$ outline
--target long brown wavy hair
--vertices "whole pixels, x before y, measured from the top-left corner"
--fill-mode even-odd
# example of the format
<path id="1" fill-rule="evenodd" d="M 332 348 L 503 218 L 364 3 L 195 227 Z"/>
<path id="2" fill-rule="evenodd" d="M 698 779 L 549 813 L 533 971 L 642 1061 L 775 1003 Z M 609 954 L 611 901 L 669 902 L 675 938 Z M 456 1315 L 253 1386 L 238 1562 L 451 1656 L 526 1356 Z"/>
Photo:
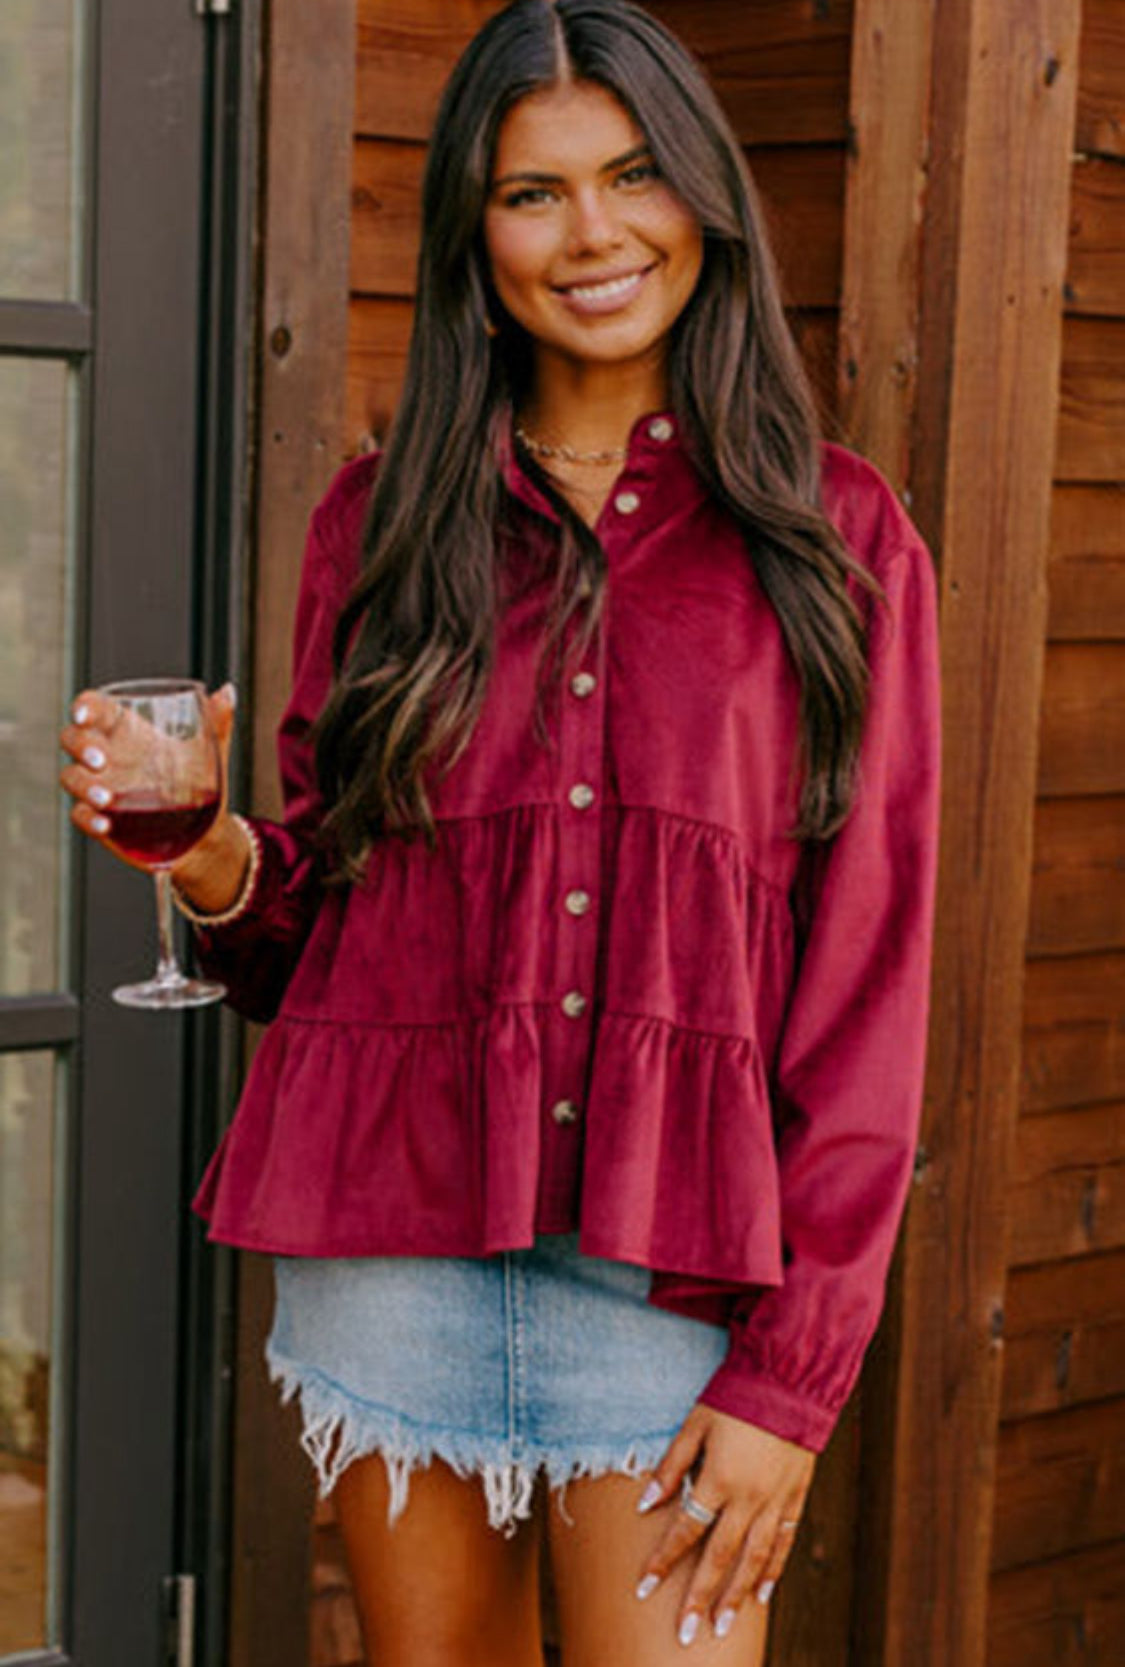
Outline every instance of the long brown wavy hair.
<path id="1" fill-rule="evenodd" d="M 845 582 L 849 573 L 880 596 L 879 585 L 853 557 L 820 505 L 820 437 L 814 396 L 784 315 L 778 275 L 743 152 L 700 66 L 656 18 L 627 0 L 517 0 L 484 25 L 457 63 L 439 107 L 424 179 L 416 307 L 402 396 L 377 471 L 364 528 L 362 575 L 339 617 L 335 638 L 336 681 L 314 731 L 318 777 L 327 808 L 323 829 L 339 880 L 360 878 L 372 841 L 390 831 L 436 843 L 436 827 L 422 775 L 439 757 L 449 769 L 471 737 L 492 668 L 500 594 L 497 557 L 520 514 L 498 467 L 498 442 L 530 387 L 535 345 L 502 307 L 491 285 L 482 227 L 499 125 L 516 100 L 567 78 L 593 82 L 613 93 L 642 129 L 662 176 L 703 227 L 704 258 L 699 282 L 668 338 L 668 379 L 673 407 L 694 459 L 715 497 L 745 530 L 748 558 L 777 615 L 799 676 L 801 789 L 794 838 L 826 840 L 850 810 L 869 678 L 863 620 Z M 552 553 L 554 584 L 540 661 L 536 727 L 544 742 L 543 698 L 566 668 L 561 650 L 570 616 L 584 608 L 572 645 L 578 659 L 601 618 L 606 563 L 600 543 L 545 471 L 521 448 L 520 463 L 557 509 L 563 531 Z"/>

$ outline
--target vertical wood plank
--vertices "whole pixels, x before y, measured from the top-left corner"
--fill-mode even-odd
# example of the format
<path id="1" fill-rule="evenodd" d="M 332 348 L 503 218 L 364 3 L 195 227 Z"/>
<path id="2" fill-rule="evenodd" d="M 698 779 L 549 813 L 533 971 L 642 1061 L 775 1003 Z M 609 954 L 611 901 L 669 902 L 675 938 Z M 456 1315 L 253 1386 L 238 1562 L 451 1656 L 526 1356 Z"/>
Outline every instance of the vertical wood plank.
<path id="1" fill-rule="evenodd" d="M 279 808 L 273 734 L 289 687 L 289 654 L 298 575 L 309 514 L 342 459 L 346 387 L 351 168 L 355 78 L 356 0 L 321 0 L 313 7 L 300 0 L 272 0 L 269 25 L 267 169 L 260 333 L 261 396 L 257 531 L 254 787 L 255 807 L 271 814 Z"/>
<path id="2" fill-rule="evenodd" d="M 261 232 L 260 389 L 254 622 L 252 783 L 254 809 L 273 815 L 279 807 L 273 735 L 287 693 L 293 611 L 308 516 L 342 457 L 345 404 L 351 159 L 356 57 L 356 0 L 270 0 L 265 59 L 265 185 Z M 271 1314 L 272 1280 L 268 1259 L 244 1254 L 240 1260 L 238 1378 L 235 1415 L 235 1463 L 230 1667 L 306 1667 L 309 1647 L 312 1480 L 308 1461 L 299 1447 L 296 1407 L 281 1409 L 276 1388 L 268 1380 L 260 1350 Z"/>
<path id="3" fill-rule="evenodd" d="M 932 24 L 932 0 L 904 8 L 890 0 L 857 0 L 852 45 L 850 137 L 845 204 L 845 243 L 839 365 L 839 409 L 846 436 L 878 464 L 901 491 L 908 479 L 911 426 L 916 397 L 918 305 L 919 227 L 925 175 Z"/>
<path id="4" fill-rule="evenodd" d="M 849 1660 L 849 1626 L 858 1572 L 854 1556 L 855 1525 L 862 1503 L 858 1495 L 861 1402 L 854 1395 L 843 1411 L 830 1443 L 819 1459 L 802 1520 L 778 1590 L 771 1602 L 772 1615 L 764 1667 L 847 1667 Z"/>
<path id="5" fill-rule="evenodd" d="M 299 1448 L 300 1419 L 295 1403 L 282 1410 L 275 1387 L 269 1383 L 261 1350 L 272 1314 L 272 1279 L 268 1257 L 242 1252 L 239 1261 L 236 1373 L 229 1667 L 307 1667 L 309 1630 L 312 1487 L 308 1462 Z"/>
<path id="6" fill-rule="evenodd" d="M 913 512 L 941 563 L 945 748 L 943 821 L 928 1078 L 916 1185 L 903 1235 L 879 1372 L 865 1383 L 865 1522 L 855 1660 L 865 1667 L 977 1667 L 985 1659 L 990 1541 L 1000 1397 L 1008 1198 L 1019 1097 L 1021 1013 L 1036 771 L 1036 736 L 1046 625 L 1046 569 L 1059 371 L 1070 159 L 1075 115 L 1080 0 L 1028 0 L 1016 10 L 998 0 L 952 0 L 934 10 L 928 179 L 922 224 L 921 306 L 911 480 Z M 850 250 L 848 312 L 878 308 L 882 290 L 865 284 L 862 251 Z M 888 410 L 864 416 L 865 431 L 898 444 L 900 416 L 886 394 Z M 853 89 L 853 107 L 880 93 L 879 78 Z M 857 21 L 884 8 L 858 6 Z"/>
<path id="7" fill-rule="evenodd" d="M 853 19 L 845 206 L 845 237 L 837 376 L 837 400 L 844 440 L 875 461 L 909 504 L 911 440 L 916 407 L 921 253 L 919 229 L 925 190 L 934 23 L 931 0 L 892 15 L 892 0 L 857 0 Z M 859 1389 L 860 1417 L 855 1562 L 862 1575 L 856 1582 L 848 1660 L 868 1667 L 877 1660 L 888 1584 L 887 1550 L 891 1528 L 890 1466 L 893 1459 L 893 1433 L 886 1420 L 894 1414 L 900 1351 L 902 1285 L 901 1244 L 889 1269 L 884 1315 L 866 1359 Z"/>

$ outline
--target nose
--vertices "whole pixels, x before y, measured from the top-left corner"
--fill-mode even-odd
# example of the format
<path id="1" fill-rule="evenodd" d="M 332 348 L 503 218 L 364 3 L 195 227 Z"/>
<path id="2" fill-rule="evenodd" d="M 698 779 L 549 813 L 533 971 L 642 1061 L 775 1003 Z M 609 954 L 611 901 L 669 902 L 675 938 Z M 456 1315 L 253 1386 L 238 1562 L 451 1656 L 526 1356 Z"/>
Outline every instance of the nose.
<path id="1" fill-rule="evenodd" d="M 619 245 L 622 239 L 622 229 L 615 207 L 601 190 L 592 188 L 577 192 L 572 199 L 569 232 L 569 254 L 575 254 L 602 250 Z"/>

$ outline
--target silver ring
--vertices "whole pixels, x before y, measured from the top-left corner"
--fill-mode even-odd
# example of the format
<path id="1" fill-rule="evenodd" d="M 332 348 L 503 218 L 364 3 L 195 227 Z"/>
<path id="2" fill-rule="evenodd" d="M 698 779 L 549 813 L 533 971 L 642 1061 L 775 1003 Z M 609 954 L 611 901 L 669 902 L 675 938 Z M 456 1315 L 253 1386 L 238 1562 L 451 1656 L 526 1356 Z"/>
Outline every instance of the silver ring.
<path id="1" fill-rule="evenodd" d="M 799 1525 L 799 1519 L 790 1519 L 788 1520 L 782 1520 L 779 1524 L 780 1529 L 796 1529 Z"/>
<path id="2" fill-rule="evenodd" d="M 705 1525 L 711 1525 L 717 1519 L 718 1511 L 707 1507 L 697 1500 L 692 1490 L 690 1478 L 685 1475 L 681 1489 L 681 1508 L 695 1520 Z"/>

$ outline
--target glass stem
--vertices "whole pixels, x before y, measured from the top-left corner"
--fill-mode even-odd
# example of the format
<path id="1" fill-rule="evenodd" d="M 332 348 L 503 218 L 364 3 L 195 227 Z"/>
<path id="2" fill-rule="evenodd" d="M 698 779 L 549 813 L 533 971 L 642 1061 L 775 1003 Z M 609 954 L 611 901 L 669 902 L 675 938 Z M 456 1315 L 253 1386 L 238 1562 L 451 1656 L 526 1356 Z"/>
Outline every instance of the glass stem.
<path id="1" fill-rule="evenodd" d="M 165 868 L 155 871 L 159 956 L 156 982 L 169 984 L 181 982 L 182 975 L 176 959 L 173 938 L 173 910 L 170 873 Z"/>

